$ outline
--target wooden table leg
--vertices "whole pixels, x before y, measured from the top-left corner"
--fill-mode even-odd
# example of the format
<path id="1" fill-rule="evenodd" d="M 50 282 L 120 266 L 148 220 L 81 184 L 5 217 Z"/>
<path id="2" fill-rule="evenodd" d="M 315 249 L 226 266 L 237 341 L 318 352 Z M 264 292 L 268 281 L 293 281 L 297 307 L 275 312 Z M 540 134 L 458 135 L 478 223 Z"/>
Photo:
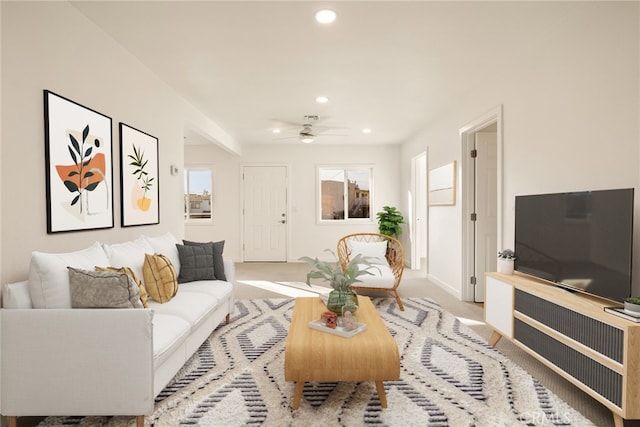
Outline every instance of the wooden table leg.
<path id="1" fill-rule="evenodd" d="M 386 394 L 382 381 L 377 381 L 375 382 L 377 391 L 381 405 L 383 408 L 387 408 L 387 403 Z"/>
<path id="2" fill-rule="evenodd" d="M 613 413 L 614 426 L 617 427 L 624 427 L 624 419 L 619 415 L 615 413 Z"/>
<path id="3" fill-rule="evenodd" d="M 501 338 L 502 336 L 500 333 L 494 330 L 491 336 L 488 341 L 489 346 L 494 347 Z"/>
<path id="4" fill-rule="evenodd" d="M 301 399 L 304 385 L 304 381 L 297 381 L 296 384 L 293 398 L 292 407 L 293 410 L 298 410 Z"/>

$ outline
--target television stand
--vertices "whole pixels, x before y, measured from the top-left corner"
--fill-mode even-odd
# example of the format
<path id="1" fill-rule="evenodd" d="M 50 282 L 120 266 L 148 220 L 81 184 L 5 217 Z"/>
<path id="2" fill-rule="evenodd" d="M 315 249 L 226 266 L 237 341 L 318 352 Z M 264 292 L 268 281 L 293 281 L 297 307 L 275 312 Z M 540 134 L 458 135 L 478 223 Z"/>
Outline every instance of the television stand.
<path id="1" fill-rule="evenodd" d="M 561 376 L 601 403 L 611 411 L 616 427 L 623 427 L 624 419 L 640 419 L 640 325 L 604 311 L 612 303 L 586 294 L 565 292 L 563 288 L 520 274 L 487 273 L 485 285 L 485 322 L 494 329 L 488 345 L 493 346 L 503 337 L 508 339 Z"/>

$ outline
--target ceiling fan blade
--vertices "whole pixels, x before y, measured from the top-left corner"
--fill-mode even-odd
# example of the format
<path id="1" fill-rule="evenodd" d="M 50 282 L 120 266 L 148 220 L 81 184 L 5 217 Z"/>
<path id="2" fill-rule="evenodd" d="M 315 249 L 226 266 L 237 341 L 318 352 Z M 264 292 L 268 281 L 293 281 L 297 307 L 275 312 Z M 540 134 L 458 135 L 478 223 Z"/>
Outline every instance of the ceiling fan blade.
<path id="1" fill-rule="evenodd" d="M 272 128 L 287 129 L 298 129 L 302 126 L 300 122 L 295 122 L 287 120 L 279 119 L 270 119 L 271 125 Z"/>
<path id="2" fill-rule="evenodd" d="M 321 132 L 324 131 L 334 130 L 332 131 L 339 130 L 346 130 L 350 129 L 350 128 L 346 126 L 334 125 L 322 125 L 318 126 L 314 125 L 313 128 Z"/>
<path id="3" fill-rule="evenodd" d="M 277 119 L 270 119 L 274 124 L 274 128 L 280 129 L 280 133 L 284 133 L 288 136 L 284 136 L 272 138 L 272 140 L 276 140 L 309 138 L 315 138 L 327 136 L 338 136 L 345 137 L 349 135 L 345 134 L 324 133 L 328 131 L 345 130 L 349 127 L 324 125 L 318 126 L 317 124 L 331 118 L 323 117 L 322 120 L 316 115 L 305 115 L 302 123 L 298 123 Z"/>

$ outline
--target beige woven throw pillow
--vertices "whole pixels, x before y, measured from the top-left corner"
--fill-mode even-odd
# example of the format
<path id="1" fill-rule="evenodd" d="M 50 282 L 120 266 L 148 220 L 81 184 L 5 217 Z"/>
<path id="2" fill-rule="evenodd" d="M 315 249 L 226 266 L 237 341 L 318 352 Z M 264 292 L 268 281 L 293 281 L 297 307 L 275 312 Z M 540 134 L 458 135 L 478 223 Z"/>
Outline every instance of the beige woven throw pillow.
<path id="1" fill-rule="evenodd" d="M 107 271 L 124 273 L 131 277 L 136 284 L 139 288 L 140 295 L 140 299 L 144 307 L 144 308 L 148 308 L 148 294 L 144 285 L 131 268 L 127 267 L 105 267 L 95 266 L 95 271 Z"/>
<path id="2" fill-rule="evenodd" d="M 157 302 L 162 303 L 166 303 L 177 294 L 178 286 L 177 275 L 174 267 L 166 256 L 159 254 L 146 254 L 143 266 L 143 275 L 145 287 L 150 297 Z"/>
<path id="3" fill-rule="evenodd" d="M 73 308 L 143 308 L 138 287 L 136 283 L 125 273 L 86 270 L 72 267 L 68 267 L 71 299 L 71 304 Z"/>

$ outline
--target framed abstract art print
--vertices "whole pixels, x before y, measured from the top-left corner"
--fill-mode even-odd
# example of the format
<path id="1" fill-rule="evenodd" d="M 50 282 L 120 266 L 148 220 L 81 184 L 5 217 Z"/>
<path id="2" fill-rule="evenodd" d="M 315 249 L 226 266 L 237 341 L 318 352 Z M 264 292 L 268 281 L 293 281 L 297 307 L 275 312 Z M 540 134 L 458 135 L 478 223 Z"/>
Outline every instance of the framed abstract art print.
<path id="1" fill-rule="evenodd" d="M 111 118 L 50 91 L 44 89 L 45 149 L 47 221 L 47 233 L 51 233 L 108 228 L 114 227 L 113 206 L 112 143 L 112 122 Z"/>

